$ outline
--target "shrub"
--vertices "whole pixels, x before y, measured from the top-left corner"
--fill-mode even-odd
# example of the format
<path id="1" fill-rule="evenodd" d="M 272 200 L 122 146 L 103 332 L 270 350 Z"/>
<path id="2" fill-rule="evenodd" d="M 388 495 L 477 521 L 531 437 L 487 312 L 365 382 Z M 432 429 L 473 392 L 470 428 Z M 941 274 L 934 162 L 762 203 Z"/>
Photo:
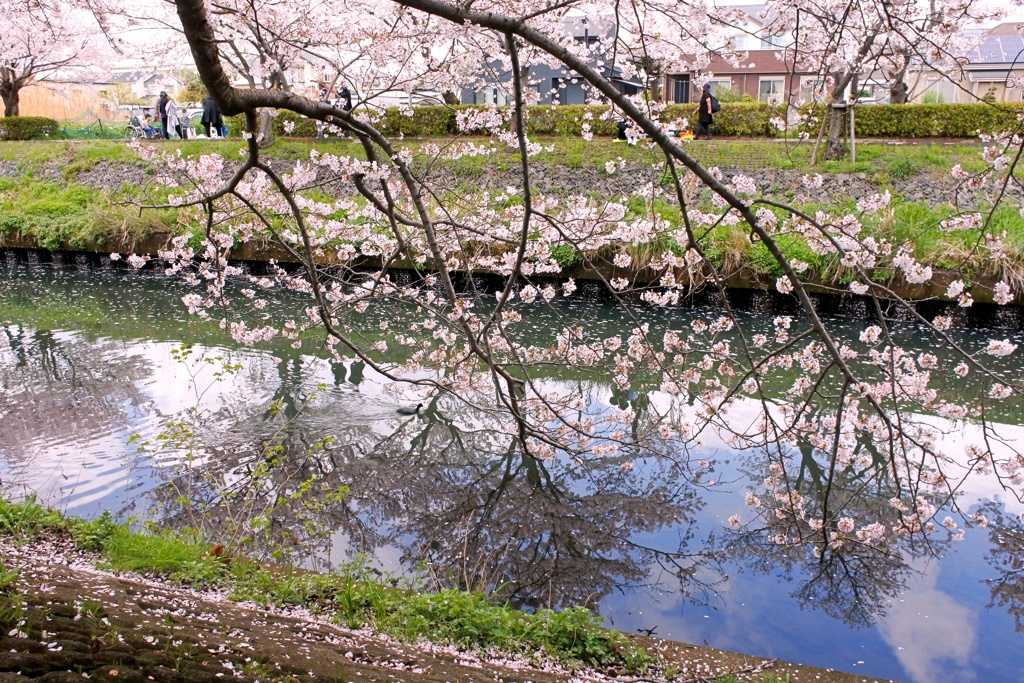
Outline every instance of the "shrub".
<path id="1" fill-rule="evenodd" d="M 712 127 L 712 134 L 719 137 L 775 137 L 779 132 L 770 122 L 774 117 L 786 118 L 785 107 L 759 102 L 732 102 L 723 104 L 721 111 L 714 115 L 714 123 Z M 692 113 L 695 105 L 684 104 L 680 105 L 669 105 L 664 116 L 669 117 L 669 110 L 675 107 L 682 108 L 684 116 L 694 120 Z"/>
<path id="2" fill-rule="evenodd" d="M 989 132 L 1016 126 L 1020 106 L 993 106 L 986 104 L 935 104 L 891 105 L 875 105 L 857 108 L 855 117 L 857 134 L 864 136 L 920 137 L 977 137 L 978 131 Z"/>
<path id="3" fill-rule="evenodd" d="M 244 130 L 245 121 L 245 117 L 242 113 L 237 115 L 223 117 L 223 122 L 228 128 L 228 133 L 230 137 L 241 137 Z"/>
<path id="4" fill-rule="evenodd" d="M 401 135 L 409 137 L 420 137 L 424 138 L 445 137 L 457 134 L 456 114 L 458 110 L 467 107 L 455 107 L 438 105 L 414 107 L 409 115 L 407 110 L 403 111 L 396 108 L 388 108 L 383 114 L 379 126 L 386 135 Z"/>
<path id="5" fill-rule="evenodd" d="M 927 138 L 932 137 L 967 138 L 977 137 L 978 131 L 991 132 L 1016 127 L 1018 114 L 1022 112 L 1022 105 L 1016 104 L 991 105 L 982 103 L 968 104 L 933 104 L 885 105 L 881 104 L 856 107 L 855 126 L 857 137 Z M 812 112 L 820 119 L 823 107 L 817 104 Z M 801 109 L 802 113 L 808 113 L 808 109 Z M 809 132 L 816 133 L 817 127 Z"/>
<path id="6" fill-rule="evenodd" d="M 608 105 L 537 105 L 528 107 L 525 132 L 532 137 L 545 136 L 580 137 L 584 123 L 589 123 L 591 132 L 597 137 L 611 137 L 615 135 L 618 117 L 602 118 L 608 110 Z M 458 134 L 457 117 L 460 111 L 483 108 L 482 105 L 417 106 L 411 110 L 387 109 L 380 113 L 377 125 L 386 135 L 425 138 L 451 137 Z M 784 115 L 784 108 L 757 102 L 729 102 L 715 118 L 714 134 L 718 136 L 773 137 L 779 132 L 769 123 L 771 118 Z M 281 113 L 274 120 L 274 133 L 278 136 L 284 135 L 284 121 L 293 121 L 295 125 L 291 137 L 316 137 L 315 123 L 311 120 L 292 113 Z M 667 106 L 662 119 L 669 122 L 683 118 L 692 119 L 693 104 L 675 104 Z M 224 117 L 231 136 L 240 136 L 244 125 L 244 116 Z"/>
<path id="7" fill-rule="evenodd" d="M 573 245 L 564 244 L 554 246 L 550 248 L 550 253 L 553 259 L 564 269 L 570 268 L 575 266 L 582 262 L 582 255 Z"/>
<path id="8" fill-rule="evenodd" d="M 31 140 L 51 138 L 58 138 L 60 134 L 60 127 L 57 121 L 43 117 L 18 116 L 16 117 L 7 117 L 0 119 L 0 140 Z"/>
<path id="9" fill-rule="evenodd" d="M 316 121 L 290 111 L 279 110 L 278 114 L 273 120 L 273 132 L 276 138 L 284 136 L 309 138 L 316 137 L 317 133 Z M 294 127 L 291 132 L 286 132 L 285 125 L 288 122 L 292 123 Z M 243 121 L 244 126 L 244 116 Z"/>
<path id="10" fill-rule="evenodd" d="M 526 133 L 531 136 L 559 136 L 580 137 L 584 123 L 588 123 L 593 134 L 598 137 L 610 137 L 617 133 L 617 119 L 602 120 L 602 116 L 607 112 L 608 107 L 599 105 L 539 105 L 529 107 L 526 122 Z M 583 117 L 588 112 L 593 116 L 588 120 Z"/>

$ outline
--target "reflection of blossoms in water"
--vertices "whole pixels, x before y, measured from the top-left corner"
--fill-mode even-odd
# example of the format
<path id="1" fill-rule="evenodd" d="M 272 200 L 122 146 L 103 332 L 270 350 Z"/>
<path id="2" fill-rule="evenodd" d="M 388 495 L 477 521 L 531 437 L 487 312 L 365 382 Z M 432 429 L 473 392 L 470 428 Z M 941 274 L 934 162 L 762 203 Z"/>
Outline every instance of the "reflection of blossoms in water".
<path id="1" fill-rule="evenodd" d="M 727 552 L 736 559 L 766 567 L 778 562 L 791 579 L 799 582 L 792 594 L 798 599 L 848 623 L 864 626 L 874 623 L 884 613 L 889 600 L 902 589 L 911 571 L 909 559 L 918 555 L 932 556 L 964 533 L 953 524 L 945 538 L 935 538 L 931 521 L 938 507 L 924 497 L 889 496 L 892 482 L 883 465 L 870 458 L 854 458 L 840 467 L 831 467 L 824 452 L 811 446 L 793 449 L 785 459 L 769 458 L 760 461 L 764 470 L 750 469 L 751 480 L 762 482 L 746 492 L 746 504 L 753 507 L 757 516 L 743 526 L 731 525 L 732 536 L 722 541 Z M 866 441 L 859 447 L 870 449 Z"/>
<path id="2" fill-rule="evenodd" d="M 974 514 L 975 522 L 979 527 L 988 529 L 990 545 L 986 559 L 994 574 L 986 580 L 990 593 L 992 604 L 1000 606 L 1012 616 L 1016 631 L 1024 633 L 1024 514 L 1011 514 L 1001 503 L 991 502 L 986 504 Z"/>

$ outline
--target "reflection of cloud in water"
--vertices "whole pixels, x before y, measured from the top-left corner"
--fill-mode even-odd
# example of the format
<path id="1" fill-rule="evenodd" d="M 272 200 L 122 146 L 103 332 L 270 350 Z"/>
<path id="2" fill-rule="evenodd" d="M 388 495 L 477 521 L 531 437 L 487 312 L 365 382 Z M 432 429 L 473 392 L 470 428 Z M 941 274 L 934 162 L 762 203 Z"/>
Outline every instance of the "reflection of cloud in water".
<path id="1" fill-rule="evenodd" d="M 361 545 L 354 541 L 350 533 L 346 531 L 339 531 L 331 535 L 328 548 L 324 558 L 315 555 L 305 558 L 304 564 L 310 568 L 325 571 L 335 571 L 338 567 L 356 560 L 356 551 Z M 384 573 L 400 576 L 409 574 L 402 560 L 405 551 L 397 545 L 387 544 L 374 548 L 369 556 L 370 565 Z"/>
<path id="2" fill-rule="evenodd" d="M 923 567 L 921 562 L 913 562 L 920 572 L 918 582 L 907 590 L 899 600 L 893 603 L 886 618 L 879 624 L 878 629 L 914 683 L 934 683 L 938 681 L 955 681 L 969 683 L 977 678 L 969 665 L 968 658 L 974 647 L 977 614 L 945 593 L 935 588 L 940 570 L 938 562 L 928 562 Z"/>

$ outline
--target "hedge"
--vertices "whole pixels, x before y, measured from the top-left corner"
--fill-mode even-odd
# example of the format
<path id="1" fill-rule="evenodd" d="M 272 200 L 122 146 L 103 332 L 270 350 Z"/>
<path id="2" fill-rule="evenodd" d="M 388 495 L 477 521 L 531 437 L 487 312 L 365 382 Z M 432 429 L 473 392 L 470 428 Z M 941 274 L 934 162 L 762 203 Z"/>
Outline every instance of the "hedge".
<path id="1" fill-rule="evenodd" d="M 1015 128 L 1018 124 L 1017 116 L 1024 111 L 1024 104 L 997 104 L 973 103 L 969 104 L 922 104 L 890 105 L 878 104 L 857 106 L 855 113 L 855 128 L 857 137 L 938 138 L 975 138 L 979 132 L 987 133 Z M 818 105 L 813 112 L 820 123 L 823 107 Z M 819 124 L 815 124 L 810 132 L 815 135 Z"/>
<path id="2" fill-rule="evenodd" d="M 1015 127 L 1019 113 L 1024 112 L 1024 104 L 999 105 L 979 104 L 926 104 L 886 105 L 879 104 L 857 106 L 855 118 L 857 136 L 863 137 L 928 138 L 932 137 L 975 138 L 979 131 L 990 132 Z M 595 137 L 612 137 L 616 132 L 616 119 L 601 120 L 608 107 L 600 105 L 536 105 L 528 108 L 527 133 L 532 136 L 580 136 L 583 123 L 589 123 Z M 410 114 L 393 108 L 385 111 L 378 124 L 384 134 L 420 138 L 438 138 L 454 136 L 458 133 L 457 116 L 460 111 L 477 108 L 470 105 L 424 106 L 414 108 Z M 726 102 L 716 116 L 712 132 L 717 137 L 775 137 L 779 132 L 770 122 L 774 117 L 785 118 L 785 108 L 757 102 Z M 291 137 L 316 137 L 316 127 L 312 121 L 290 112 L 281 112 L 274 120 L 274 133 L 279 136 L 284 135 L 284 122 L 290 120 L 295 123 Z M 688 118 L 692 130 L 695 104 L 669 104 L 660 117 L 667 122 Z M 241 135 L 243 116 L 226 118 L 232 136 Z M 804 113 L 812 111 L 819 122 L 823 107 L 803 108 Z M 815 135 L 819 124 L 814 124 L 805 130 Z M 589 111 L 592 115 L 589 120 L 584 117 Z"/>
<path id="3" fill-rule="evenodd" d="M 315 121 L 290 111 L 279 110 L 278 115 L 274 117 L 272 127 L 274 135 L 278 137 L 282 136 L 312 138 L 317 136 L 317 130 Z M 244 129 L 244 115 L 240 114 L 232 116 L 224 117 L 224 124 L 228 126 L 229 137 L 241 137 Z M 291 133 L 285 133 L 285 123 L 291 121 L 295 125 Z"/>
<path id="4" fill-rule="evenodd" d="M 528 115 L 526 119 L 526 131 L 529 136 L 559 136 L 580 137 L 584 123 L 588 123 L 593 134 L 599 137 L 609 137 L 617 134 L 616 119 L 601 120 L 610 107 L 597 105 L 537 105 L 528 107 Z M 592 116 L 588 121 L 584 115 L 589 112 Z"/>
<path id="5" fill-rule="evenodd" d="M 616 134 L 616 118 L 602 119 L 608 109 L 608 105 L 538 105 L 528 107 L 527 134 L 531 136 L 554 136 L 577 137 L 581 135 L 583 123 L 589 123 L 593 134 L 598 137 L 610 137 Z M 460 111 L 480 108 L 472 105 L 421 106 L 405 112 L 391 107 L 382 114 L 377 126 L 387 135 L 424 138 L 450 137 L 458 134 L 457 116 Z M 736 102 L 723 104 L 722 112 L 715 115 L 714 132 L 716 136 L 773 137 L 779 132 L 770 124 L 771 117 L 782 116 L 783 109 L 761 103 Z M 274 118 L 274 133 L 278 136 L 284 135 L 284 121 L 292 121 L 296 124 L 289 136 L 300 137 L 316 137 L 316 127 L 312 121 L 291 112 L 281 112 Z M 676 104 L 666 106 L 662 119 L 669 122 L 679 119 L 690 119 L 693 127 L 692 112 L 696 105 Z M 225 117 L 231 136 L 240 136 L 242 131 L 244 116 Z M 591 119 L 585 118 L 589 111 Z"/>
<path id="6" fill-rule="evenodd" d="M 457 134 L 457 112 L 470 107 L 460 106 L 455 107 L 436 105 L 414 107 L 411 117 L 396 108 L 390 108 L 385 111 L 378 125 L 383 133 L 390 136 L 401 135 L 408 137 L 430 138 L 447 137 Z"/>
<path id="7" fill-rule="evenodd" d="M 538 105 L 528 107 L 527 134 L 531 136 L 557 136 L 576 137 L 580 135 L 584 123 L 589 123 L 591 132 L 597 137 L 610 137 L 616 134 L 616 118 L 601 118 L 609 110 L 607 105 Z M 382 120 L 382 131 L 391 135 L 400 133 L 408 137 L 445 137 L 457 134 L 457 113 L 462 110 L 478 108 L 470 105 L 453 106 L 427 106 L 414 108 L 411 116 L 389 108 Z M 738 103 L 724 104 L 721 112 L 715 115 L 714 133 L 718 136 L 773 137 L 779 132 L 770 123 L 771 117 L 784 116 L 782 108 L 760 103 Z M 681 104 L 666 106 L 662 119 L 669 122 L 679 119 L 690 119 L 692 128 L 693 110 L 696 105 Z M 584 118 L 589 111 L 591 119 Z"/>
<path id="8" fill-rule="evenodd" d="M 33 140 L 60 137 L 60 124 L 55 120 L 43 117 L 21 116 L 0 118 L 0 140 Z"/>

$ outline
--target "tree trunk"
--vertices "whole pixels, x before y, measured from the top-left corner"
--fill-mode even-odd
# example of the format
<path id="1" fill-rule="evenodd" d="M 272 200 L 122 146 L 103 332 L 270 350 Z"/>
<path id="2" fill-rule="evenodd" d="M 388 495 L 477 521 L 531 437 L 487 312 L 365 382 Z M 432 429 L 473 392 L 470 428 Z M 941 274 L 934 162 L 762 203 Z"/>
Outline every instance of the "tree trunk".
<path id="1" fill-rule="evenodd" d="M 3 97 L 4 107 L 4 117 L 10 117 L 19 116 L 19 95 L 17 91 L 12 91 L 10 94 Z"/>
<path id="2" fill-rule="evenodd" d="M 893 84 L 890 89 L 890 104 L 908 104 L 908 85 L 902 80 Z"/>
<path id="3" fill-rule="evenodd" d="M 0 86 L 0 99 L 2 99 L 4 106 L 4 117 L 19 116 L 19 101 L 20 97 L 19 88 L 15 87 L 12 84 L 4 83 Z"/>
<path id="4" fill-rule="evenodd" d="M 266 108 L 259 110 L 257 141 L 260 147 L 267 147 L 272 143 L 273 137 L 272 122 L 273 122 L 271 110 Z"/>
<path id="5" fill-rule="evenodd" d="M 824 152 L 824 159 L 829 160 L 843 159 L 846 155 L 846 147 L 841 136 L 844 119 L 845 109 L 833 109 L 831 113 L 826 144 Z"/>
<path id="6" fill-rule="evenodd" d="M 824 135 L 833 114 L 832 109 L 827 105 L 822 116 L 822 119 L 813 149 L 810 163 L 812 167 L 817 165 L 819 153 Z"/>
<path id="7" fill-rule="evenodd" d="M 838 109 L 831 108 L 833 104 L 846 104 L 846 91 L 854 77 L 854 74 L 846 73 L 841 73 L 835 75 L 835 80 L 828 104 L 825 105 L 830 108 L 830 118 L 824 154 L 824 159 L 833 160 L 845 158 L 846 149 L 841 137 L 846 108 Z"/>
<path id="8" fill-rule="evenodd" d="M 906 80 L 910 55 L 904 55 L 906 61 L 901 69 L 891 74 L 887 74 L 891 80 L 890 91 L 890 104 L 907 104 L 909 99 L 909 89 Z"/>

